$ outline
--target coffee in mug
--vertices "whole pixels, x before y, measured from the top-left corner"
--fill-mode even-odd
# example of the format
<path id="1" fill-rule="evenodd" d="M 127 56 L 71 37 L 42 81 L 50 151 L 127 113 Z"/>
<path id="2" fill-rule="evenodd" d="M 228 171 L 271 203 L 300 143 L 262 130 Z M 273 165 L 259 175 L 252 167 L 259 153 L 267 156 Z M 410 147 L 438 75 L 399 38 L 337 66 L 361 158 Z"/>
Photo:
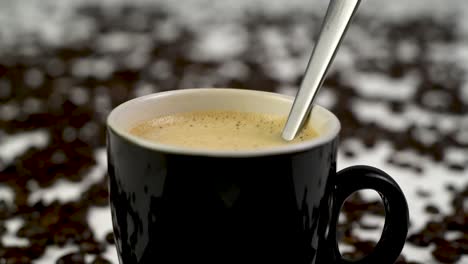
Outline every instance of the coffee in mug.
<path id="1" fill-rule="evenodd" d="M 256 149 L 272 147 L 306 141 L 318 136 L 312 126 L 308 125 L 303 128 L 293 141 L 286 141 L 281 138 L 281 131 L 285 124 L 287 117 L 283 115 L 275 115 L 262 113 L 229 111 L 222 111 L 212 110 L 210 111 L 202 111 L 179 113 L 157 117 L 138 124 L 130 130 L 131 134 L 147 140 L 164 144 L 176 145 L 184 147 L 226 150 L 235 150 Z"/>
<path id="2" fill-rule="evenodd" d="M 293 143 L 276 145 L 276 136 L 269 137 L 269 129 L 275 127 L 278 138 L 283 120 L 291 108 L 294 98 L 278 94 L 249 90 L 208 88 L 171 91 L 149 95 L 128 101 L 114 109 L 108 118 L 108 158 L 110 203 L 117 251 L 121 264 L 163 264 L 186 263 L 233 264 L 244 263 L 331 264 L 390 264 L 396 261 L 405 243 L 409 223 L 407 202 L 398 184 L 385 172 L 369 166 L 354 166 L 337 172 L 337 152 L 340 123 L 336 116 L 325 108 L 315 105 L 306 123 L 306 129 L 312 128 L 313 136 Z M 336 231 L 341 205 L 353 192 L 370 188 L 381 194 L 386 214 L 382 235 L 373 252 L 356 262 L 348 261 L 341 256 L 338 247 Z M 165 122 L 172 124 L 165 138 L 146 139 L 130 131 L 140 130 L 150 135 L 164 129 Z M 235 135 L 238 120 L 246 124 L 243 136 Z M 215 122 L 223 115 L 228 117 L 224 123 Z M 227 134 L 224 141 L 217 142 L 217 136 Z M 220 132 L 206 133 L 210 128 L 219 128 Z M 244 145 L 231 141 L 243 137 Z M 256 125 L 263 122 L 265 127 L 257 129 Z M 197 126 L 199 131 L 188 129 Z M 204 136 L 203 142 L 197 142 Z"/>

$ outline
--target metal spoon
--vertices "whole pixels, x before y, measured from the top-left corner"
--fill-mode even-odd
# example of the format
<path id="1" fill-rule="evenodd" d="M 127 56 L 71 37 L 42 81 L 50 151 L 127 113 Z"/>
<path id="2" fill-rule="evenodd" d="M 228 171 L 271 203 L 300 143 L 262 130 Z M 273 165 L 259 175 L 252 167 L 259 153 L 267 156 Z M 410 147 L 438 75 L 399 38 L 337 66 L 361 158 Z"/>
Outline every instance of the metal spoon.
<path id="1" fill-rule="evenodd" d="M 324 19 L 319 37 L 311 56 L 300 88 L 297 94 L 286 123 L 282 133 L 282 138 L 288 141 L 293 140 L 300 129 L 301 129 L 313 107 L 313 101 L 324 80 L 328 69 L 331 64 L 353 15 L 358 7 L 360 0 L 330 0 L 326 15 Z"/>

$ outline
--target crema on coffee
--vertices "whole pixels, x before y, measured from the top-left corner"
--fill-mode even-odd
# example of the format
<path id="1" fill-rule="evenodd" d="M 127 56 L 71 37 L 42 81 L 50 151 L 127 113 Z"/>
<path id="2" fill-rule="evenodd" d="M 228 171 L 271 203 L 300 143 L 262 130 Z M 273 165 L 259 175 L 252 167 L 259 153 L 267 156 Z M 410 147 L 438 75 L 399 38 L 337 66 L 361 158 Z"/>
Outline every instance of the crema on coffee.
<path id="1" fill-rule="evenodd" d="M 230 111 L 201 111 L 199 112 L 189 112 L 157 117 L 139 124 L 130 129 L 130 133 L 135 136 L 158 143 L 191 148 L 217 150 L 250 150 L 292 144 L 311 139 L 318 136 L 314 129 L 310 126 L 304 127 L 293 141 L 287 142 L 281 138 L 281 133 L 287 118 L 287 116 L 258 113 Z"/>

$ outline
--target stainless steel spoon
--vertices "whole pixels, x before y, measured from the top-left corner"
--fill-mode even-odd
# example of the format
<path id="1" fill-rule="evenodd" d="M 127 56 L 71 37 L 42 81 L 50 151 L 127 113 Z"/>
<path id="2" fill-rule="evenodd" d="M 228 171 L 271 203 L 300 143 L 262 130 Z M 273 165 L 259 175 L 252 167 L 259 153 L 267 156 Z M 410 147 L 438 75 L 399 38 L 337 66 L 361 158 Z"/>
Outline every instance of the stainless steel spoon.
<path id="1" fill-rule="evenodd" d="M 286 123 L 282 133 L 282 138 L 288 141 L 293 140 L 298 132 L 302 127 L 309 115 L 312 109 L 314 99 L 325 78 L 328 69 L 331 64 L 349 24 L 361 0 L 330 0 L 326 15 L 324 19 L 319 37 L 311 56 L 300 88 L 297 94 Z"/>

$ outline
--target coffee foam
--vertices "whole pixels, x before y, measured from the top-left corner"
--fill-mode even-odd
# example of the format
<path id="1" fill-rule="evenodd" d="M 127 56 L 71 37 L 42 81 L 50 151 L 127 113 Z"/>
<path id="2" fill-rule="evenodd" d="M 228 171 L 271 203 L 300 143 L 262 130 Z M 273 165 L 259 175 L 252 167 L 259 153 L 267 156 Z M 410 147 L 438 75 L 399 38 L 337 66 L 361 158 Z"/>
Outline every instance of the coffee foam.
<path id="1" fill-rule="evenodd" d="M 312 127 L 308 126 L 303 129 L 292 142 L 285 142 L 281 137 L 281 132 L 286 121 L 286 116 L 268 114 L 230 111 L 203 111 L 201 112 L 190 112 L 158 117 L 139 124 L 131 129 L 129 133 L 141 138 L 158 143 L 192 148 L 220 150 L 242 150 L 266 148 L 296 143 L 311 139 L 318 136 Z"/>

